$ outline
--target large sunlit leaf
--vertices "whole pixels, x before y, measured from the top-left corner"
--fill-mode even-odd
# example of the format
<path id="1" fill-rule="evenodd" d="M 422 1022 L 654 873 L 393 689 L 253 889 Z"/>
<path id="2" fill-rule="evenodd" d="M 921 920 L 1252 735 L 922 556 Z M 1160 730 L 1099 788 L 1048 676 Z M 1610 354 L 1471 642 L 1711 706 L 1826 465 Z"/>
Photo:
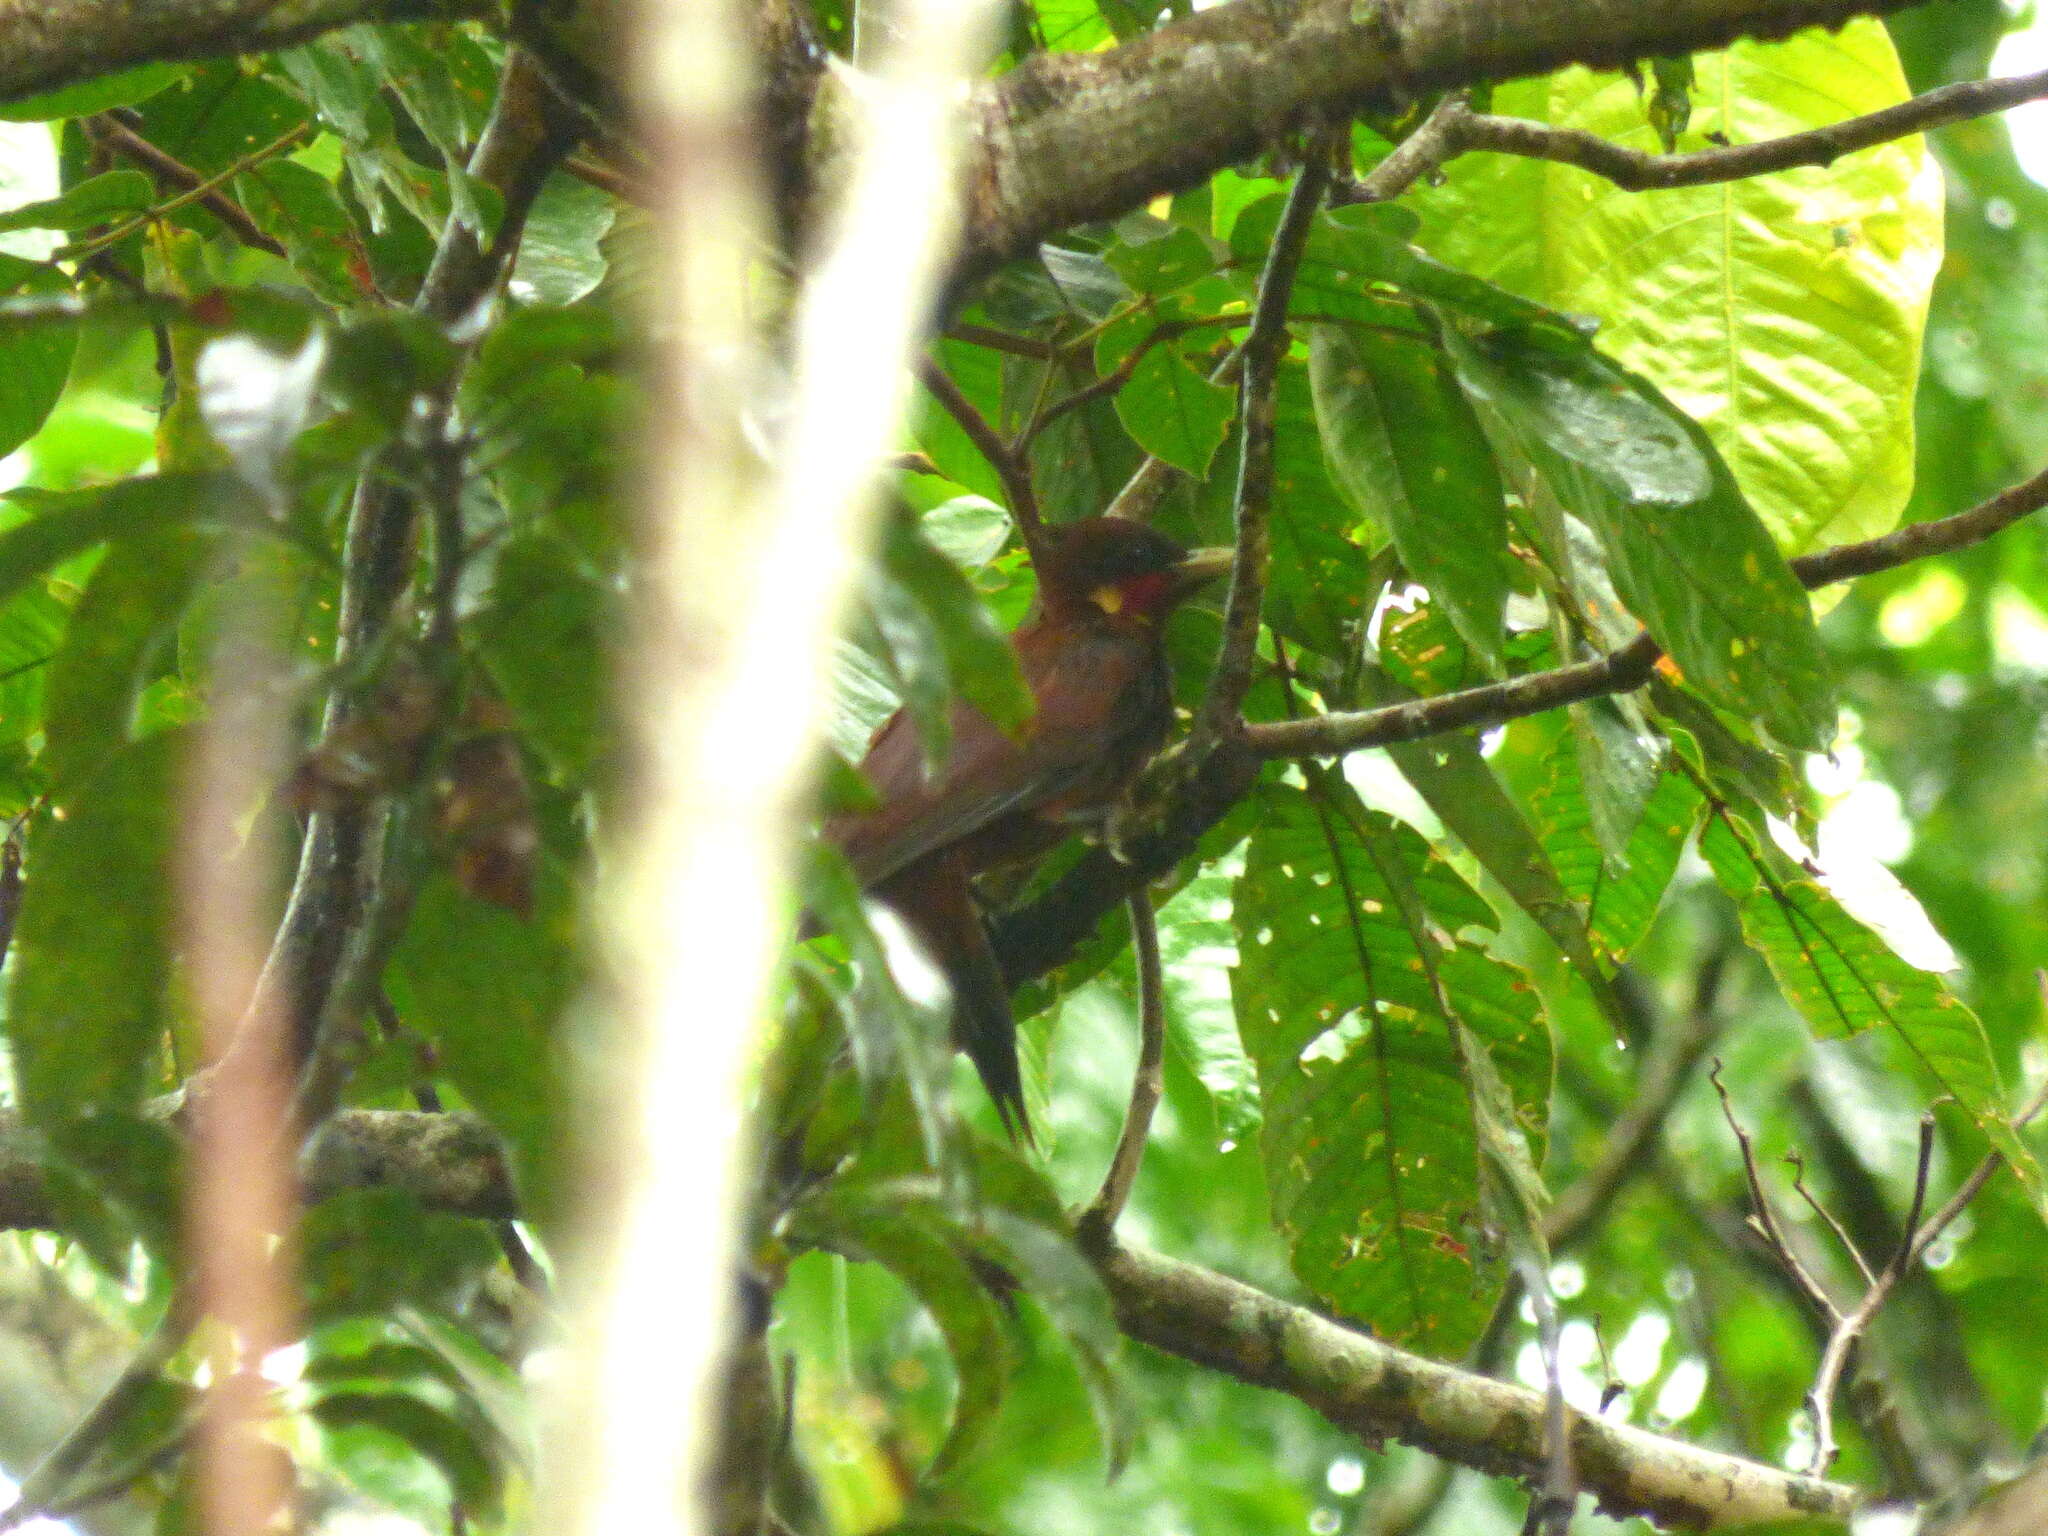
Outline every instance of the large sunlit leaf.
<path id="1" fill-rule="evenodd" d="M 1790 553 L 1880 533 L 1895 525 L 1912 484 L 1915 393 L 1926 304 L 1942 250 L 1942 178 L 1917 136 L 1848 155 L 1826 166 L 1701 187 L 1632 194 L 1576 168 L 1510 156 L 1468 155 L 1450 165 L 1445 186 L 1420 188 L 1404 200 L 1422 214 L 1421 244 L 1435 256 L 1557 309 L 1598 316 L 1603 347 L 1704 423 L 1780 546 Z M 1682 151 L 1771 139 L 1894 105 L 1908 90 L 1883 22 L 1857 19 L 1835 33 L 1812 28 L 1780 43 L 1741 42 L 1725 52 L 1699 55 Z M 1572 70 L 1496 88 L 1492 110 L 1598 134 L 1646 152 L 1660 147 L 1635 88 L 1621 75 Z"/>

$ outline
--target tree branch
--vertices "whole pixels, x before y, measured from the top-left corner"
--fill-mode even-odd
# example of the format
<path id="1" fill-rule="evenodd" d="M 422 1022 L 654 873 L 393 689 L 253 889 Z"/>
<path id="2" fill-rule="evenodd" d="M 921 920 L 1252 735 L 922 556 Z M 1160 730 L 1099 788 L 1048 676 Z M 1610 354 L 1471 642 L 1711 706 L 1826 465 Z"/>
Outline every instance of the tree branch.
<path id="1" fill-rule="evenodd" d="M 1543 1395 L 1408 1354 L 1210 1270 L 1140 1250 L 1113 1247 L 1096 1258 L 1124 1331 L 1133 1338 L 1239 1380 L 1285 1392 L 1372 1444 L 1391 1437 L 1485 1472 L 1531 1479 L 1543 1475 Z M 1709 1529 L 1806 1517 L 1845 1519 L 1859 1503 L 1857 1491 L 1845 1485 L 1795 1475 L 1575 1412 L 1569 1414 L 1571 1447 L 1582 1485 L 1610 1516 L 1642 1515 L 1661 1524 Z"/>
<path id="2" fill-rule="evenodd" d="M 1393 1437 L 1478 1470 L 1517 1477 L 1539 1474 L 1543 1458 L 1542 1395 L 1405 1353 L 1225 1276 L 1182 1262 L 1097 1239 L 1094 1256 L 1126 1332 L 1140 1341 L 1253 1384 L 1292 1395 L 1370 1442 Z M 1611 1515 L 1639 1513 L 1670 1524 L 1713 1527 L 1796 1515 L 1843 1516 L 1856 1504 L 1856 1490 L 1703 1450 L 1647 1431 L 1574 1415 L 1570 1435 L 1584 1485 Z M 305 1187 L 310 1200 L 361 1187 L 402 1188 L 432 1211 L 491 1220 L 511 1218 L 518 1209 L 502 1147 L 484 1122 L 470 1115 L 351 1109 L 333 1115 L 307 1153 Z M 55 1216 L 33 1135 L 15 1113 L 0 1114 L 0 1228 L 51 1226 Z"/>
<path id="3" fill-rule="evenodd" d="M 1633 690 L 1647 682 L 1661 651 L 1646 633 L 1628 645 L 1592 660 L 1497 683 L 1375 709 L 1253 725 L 1245 733 L 1251 750 L 1268 759 L 1328 755 L 1427 737 L 1458 729 L 1491 726 L 1566 704 Z M 1805 556 L 1791 562 L 1794 573 L 1811 590 L 1977 544 L 2048 503 L 2048 470 L 1965 512 L 1905 527 L 1890 535 Z"/>
<path id="4" fill-rule="evenodd" d="M 967 244 L 957 264 L 961 278 L 983 274 L 1060 230 L 1094 219 L 1113 218 L 1259 152 L 1287 129 L 1317 115 L 1449 89 L 1549 72 L 1570 63 L 1616 68 L 1638 59 L 1718 47 L 1744 36 L 1777 38 L 1801 29 L 1905 8 L 1905 0 L 1617 0 L 1308 0 L 1285 6 L 1239 0 L 1185 16 L 1121 47 L 1100 52 L 1036 54 L 975 93 L 976 139 L 967 170 Z"/>
<path id="5" fill-rule="evenodd" d="M 0 100 L 11 101 L 143 64 L 266 51 L 299 43 L 328 30 L 358 22 L 448 20 L 492 14 L 499 8 L 487 0 L 300 0 L 285 6 L 274 0 L 153 0 L 147 4 L 108 5 L 104 0 L 0 0 Z"/>
<path id="6" fill-rule="evenodd" d="M 1250 686 L 1266 589 L 1276 430 L 1275 383 L 1288 338 L 1287 309 L 1307 238 L 1328 187 L 1339 135 L 1328 130 L 1315 134 L 1275 231 L 1258 287 L 1250 328 L 1239 350 L 1239 413 L 1242 441 L 1234 510 L 1235 549 L 1217 661 L 1194 730 L 1197 747 L 1242 730 L 1241 710 Z"/>
<path id="7" fill-rule="evenodd" d="M 1137 1178 L 1154 1115 L 1163 1095 L 1165 1028 L 1162 968 L 1156 917 L 1146 892 L 1140 889 L 1126 898 L 1137 972 L 1140 1043 L 1130 1102 L 1110 1166 L 1098 1195 L 1080 1220 L 1085 1242 L 1109 1242 Z"/>
<path id="8" fill-rule="evenodd" d="M 1594 134 L 1511 117 L 1471 113 L 1455 114 L 1445 127 L 1444 134 L 1457 151 L 1485 150 L 1575 165 L 1633 192 L 1712 184 L 1805 166 L 1827 166 L 1844 155 L 1933 128 L 1995 113 L 2048 95 L 2048 70 L 2004 79 L 1962 82 L 1936 89 L 1889 108 L 1818 129 L 1774 139 L 1680 154 L 1654 155 L 1620 145 Z"/>

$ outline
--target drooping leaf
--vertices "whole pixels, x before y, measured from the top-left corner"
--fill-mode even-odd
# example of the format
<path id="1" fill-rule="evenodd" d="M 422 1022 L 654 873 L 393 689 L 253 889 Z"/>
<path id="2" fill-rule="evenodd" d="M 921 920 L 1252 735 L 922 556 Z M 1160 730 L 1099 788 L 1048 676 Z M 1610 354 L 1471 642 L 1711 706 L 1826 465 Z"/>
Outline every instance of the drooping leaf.
<path id="1" fill-rule="evenodd" d="M 601 242 L 612 227 L 618 204 L 609 194 L 564 174 L 557 174 L 545 185 L 530 212 L 520 239 L 510 287 L 515 297 L 553 305 L 570 305 L 590 294 L 606 276 L 607 264 Z"/>
<path id="2" fill-rule="evenodd" d="M 2037 1205 L 2048 1211 L 2048 1185 L 2036 1160 L 2006 1119 L 1999 1076 L 1980 1022 L 1940 975 L 1915 967 L 1849 912 L 1818 880 L 1791 868 L 1788 860 L 1730 812 L 1712 813 L 1701 838 L 1700 848 L 1721 887 L 1735 900 L 1746 938 L 1764 957 L 1787 999 L 1822 1038 L 1845 1038 L 1880 1029 L 1888 1032 L 1934 1091 L 1953 1096 L 2012 1165 Z"/>
<path id="3" fill-rule="evenodd" d="M 465 896 L 445 875 L 429 878 L 420 892 L 387 977 L 400 1019 L 435 1043 L 438 1068 L 494 1126 L 510 1145 L 522 1198 L 543 1219 L 556 1213 L 563 1097 L 557 1074 L 557 1023 L 581 979 L 576 957 L 576 922 L 567 877 L 543 856 L 530 920 Z"/>
<path id="4" fill-rule="evenodd" d="M 138 694 L 147 680 L 144 671 L 178 623 L 210 559 L 214 544 L 191 527 L 173 528 L 115 544 L 95 568 L 75 608 L 50 672 L 46 705 L 46 742 L 41 763 L 61 790 L 125 747 Z"/>
<path id="5" fill-rule="evenodd" d="M 61 320 L 35 326 L 12 328 L 0 334 L 0 369 L 8 383 L 0 393 L 0 455 L 10 454 L 40 428 L 63 391 L 77 345 L 77 323 Z M 0 300 L 13 297 L 46 299 L 70 294 L 70 283 L 59 269 L 0 253 Z"/>
<path id="6" fill-rule="evenodd" d="M 30 519 L 0 534 L 0 602 L 10 599 L 30 581 L 72 557 L 110 539 L 143 535 L 191 521 L 210 519 L 237 520 L 248 515 L 251 505 L 248 489 L 231 476 L 206 474 L 140 476 L 102 487 L 60 493 L 17 486 L 5 496 L 33 513 Z"/>
<path id="7" fill-rule="evenodd" d="M 1564 886 L 1585 907 L 1589 934 L 1596 950 L 1614 963 L 1625 959 L 1649 928 L 1699 814 L 1701 798 L 1688 779 L 1678 774 L 1660 775 L 1629 838 L 1621 861 L 1609 857 L 1596 833 L 1573 737 L 1569 732 L 1553 733 L 1541 759 L 1542 776 L 1529 789 L 1527 799 L 1531 820 Z"/>
<path id="8" fill-rule="evenodd" d="M 1360 512 L 1388 530 L 1410 576 L 1428 588 L 1470 645 L 1497 667 L 1501 663 L 1502 616 L 1508 589 L 1507 512 L 1501 480 L 1483 429 L 1436 347 L 1357 328 L 1317 324 L 1310 332 L 1310 377 L 1323 446 L 1337 481 Z"/>
<path id="9" fill-rule="evenodd" d="M 1013 730 L 1030 718 L 1035 704 L 1006 638 L 991 620 L 986 605 L 957 567 L 933 546 L 914 519 L 894 518 L 883 535 L 882 565 L 891 584 L 919 613 L 952 690 L 1003 729 Z"/>
<path id="10" fill-rule="evenodd" d="M 103 223 L 112 223 L 151 206 L 155 191 L 148 178 L 136 170 L 117 170 L 104 173 L 74 185 L 55 198 L 23 205 L 0 215 L 0 232 L 33 229 L 72 231 Z"/>
<path id="11" fill-rule="evenodd" d="M 610 741 L 604 665 L 610 602 L 563 541 L 542 532 L 513 538 L 496 554 L 488 603 L 466 621 L 495 683 L 517 714 L 535 750 L 562 774 L 579 779 L 608 753 Z"/>
<path id="12" fill-rule="evenodd" d="M 123 749 L 70 791 L 33 830 L 27 861 L 30 867 L 13 944 L 13 982 L 7 1013 L 14 1069 L 22 1107 L 32 1122 L 56 1124 L 92 1107 L 135 1108 L 155 1082 L 155 1063 L 163 1041 L 169 962 L 169 858 L 185 738 L 166 731 Z"/>
<path id="13" fill-rule="evenodd" d="M 1756 718 L 1788 747 L 1821 750 L 1832 740 L 1836 724 L 1831 678 L 1806 595 L 1704 433 L 1649 385 L 1586 348 L 1551 345 L 1526 332 L 1496 332 L 1475 341 L 1445 332 L 1459 378 L 1570 510 L 1587 522 L 1598 536 L 1618 593 L 1691 681 L 1718 704 L 1743 718 Z"/>
<path id="14" fill-rule="evenodd" d="M 147 100 L 186 74 L 184 67 L 167 63 L 152 63 L 88 80 L 53 91 L 0 104 L 0 120 L 26 122 L 82 117 Z"/>
<path id="15" fill-rule="evenodd" d="M 868 1188 L 833 1186 L 803 1204 L 793 1219 L 792 1234 L 798 1241 L 883 1265 L 909 1289 L 937 1325 L 953 1363 L 957 1388 L 950 1427 L 926 1473 L 940 1478 L 968 1459 L 996 1420 L 1011 1369 L 1011 1351 L 994 1298 L 960 1249 L 971 1245 L 940 1203 L 920 1195 L 916 1187 L 897 1183 Z"/>
<path id="16" fill-rule="evenodd" d="M 240 200 L 258 226 L 284 246 L 295 274 L 323 301 L 340 307 L 360 302 L 371 293 L 369 257 L 333 182 L 295 161 L 281 159 L 265 163 L 238 177 L 235 185 Z"/>

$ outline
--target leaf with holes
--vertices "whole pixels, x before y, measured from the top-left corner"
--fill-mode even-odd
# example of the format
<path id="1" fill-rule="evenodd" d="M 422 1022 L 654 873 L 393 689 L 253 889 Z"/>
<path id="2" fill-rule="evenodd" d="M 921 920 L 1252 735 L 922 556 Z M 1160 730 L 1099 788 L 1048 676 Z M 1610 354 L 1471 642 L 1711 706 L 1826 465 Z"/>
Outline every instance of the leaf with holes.
<path id="1" fill-rule="evenodd" d="M 1528 1124 L 1539 1124 L 1548 1089 L 1548 1041 L 1526 981 L 1454 936 L 1467 927 L 1493 928 L 1491 908 L 1413 830 L 1365 808 L 1341 786 L 1317 799 L 1291 788 L 1268 789 L 1233 900 L 1240 961 L 1232 983 L 1240 1030 L 1258 1071 L 1264 1106 L 1263 1150 L 1276 1223 L 1290 1241 L 1295 1271 L 1324 1301 L 1385 1337 L 1436 1353 L 1456 1353 L 1475 1336 L 1487 1317 L 1477 1138 L 1464 1067 L 1400 897 L 1380 872 L 1379 861 L 1392 861 L 1428 918 L 1446 985 L 1455 989 L 1465 1024 L 1487 1046 Z"/>

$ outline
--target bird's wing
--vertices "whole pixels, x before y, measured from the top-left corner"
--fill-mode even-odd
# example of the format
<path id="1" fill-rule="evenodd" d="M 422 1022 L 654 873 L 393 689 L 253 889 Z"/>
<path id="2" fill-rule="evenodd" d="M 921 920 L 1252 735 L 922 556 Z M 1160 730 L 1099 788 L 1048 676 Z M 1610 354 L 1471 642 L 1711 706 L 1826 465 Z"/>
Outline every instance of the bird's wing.
<path id="1" fill-rule="evenodd" d="M 864 885 L 878 883 L 932 850 L 959 841 L 1007 815 L 1056 801 L 1096 775 L 1116 773 L 1107 761 L 1128 725 L 1122 707 L 1133 684 L 1153 662 L 1148 643 L 1120 637 L 1067 636 L 1055 646 L 1030 629 L 1015 637 L 1021 664 L 1038 706 L 1021 740 L 1008 737 L 971 706 L 955 706 L 950 751 L 941 771 L 928 779 L 923 772 L 921 744 L 914 723 L 901 711 L 878 732 L 861 767 L 882 802 L 874 811 L 838 818 L 828 829 Z"/>

